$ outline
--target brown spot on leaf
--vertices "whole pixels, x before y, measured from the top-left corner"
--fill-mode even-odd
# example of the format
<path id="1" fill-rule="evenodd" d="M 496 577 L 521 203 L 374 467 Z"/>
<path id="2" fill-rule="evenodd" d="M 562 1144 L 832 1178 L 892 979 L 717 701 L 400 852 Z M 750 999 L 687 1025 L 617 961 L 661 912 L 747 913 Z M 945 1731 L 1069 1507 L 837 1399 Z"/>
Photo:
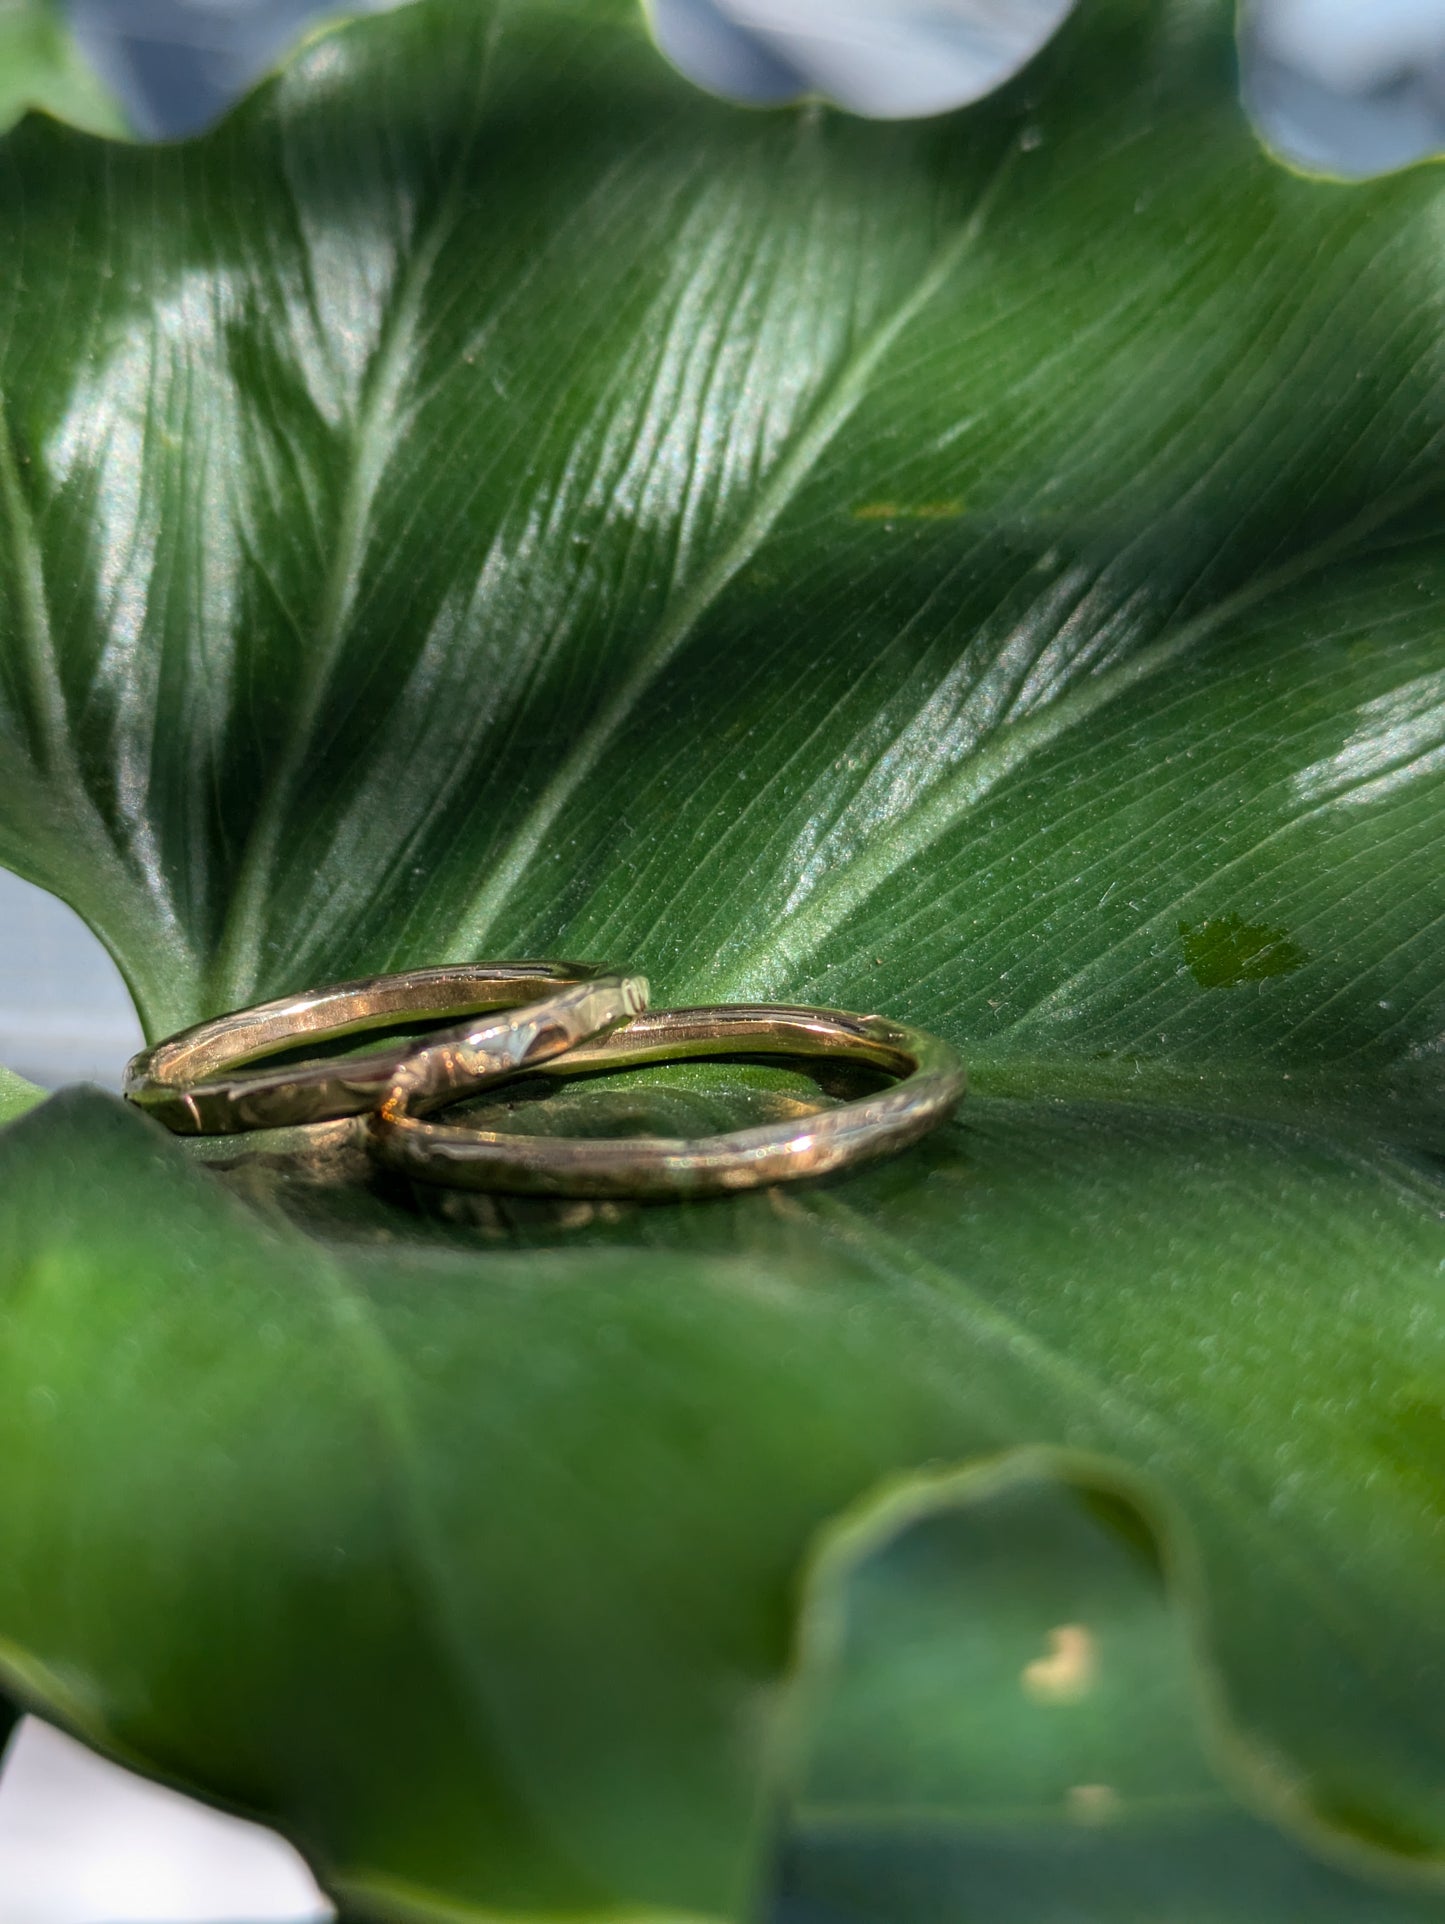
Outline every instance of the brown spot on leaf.
<path id="1" fill-rule="evenodd" d="M 1180 921 L 1178 929 L 1186 963 L 1196 982 L 1203 988 L 1231 987 L 1292 973 L 1308 960 L 1307 952 L 1283 929 L 1248 923 L 1236 914 L 1228 914 L 1193 925 Z"/>
<path id="2" fill-rule="evenodd" d="M 1119 1813 L 1121 1799 L 1112 1787 L 1102 1784 L 1081 1784 L 1069 1787 L 1065 1801 L 1069 1816 L 1076 1822 L 1093 1825 L 1109 1821 Z"/>
<path id="3" fill-rule="evenodd" d="M 1025 1665 L 1020 1677 L 1026 1693 L 1037 1701 L 1054 1705 L 1078 1701 L 1092 1687 L 1097 1667 L 1097 1646 L 1089 1631 L 1080 1625 L 1065 1624 L 1048 1632 L 1048 1654 Z"/>
<path id="4" fill-rule="evenodd" d="M 961 500 L 943 500 L 909 505 L 888 501 L 868 503 L 855 507 L 852 512 L 854 519 L 866 521 L 921 520 L 948 520 L 960 518 L 966 512 Z"/>

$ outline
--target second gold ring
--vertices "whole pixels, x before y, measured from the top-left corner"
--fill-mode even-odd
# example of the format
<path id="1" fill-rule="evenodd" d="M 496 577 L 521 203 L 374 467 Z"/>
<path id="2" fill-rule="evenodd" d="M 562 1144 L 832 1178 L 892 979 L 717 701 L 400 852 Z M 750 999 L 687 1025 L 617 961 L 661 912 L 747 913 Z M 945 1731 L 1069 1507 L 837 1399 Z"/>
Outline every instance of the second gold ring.
<path id="1" fill-rule="evenodd" d="M 894 1079 L 889 1089 L 810 1114 L 805 1120 L 769 1123 L 700 1139 L 569 1138 L 501 1133 L 425 1119 L 425 1110 L 441 1106 L 404 1068 L 382 1107 L 369 1119 L 370 1147 L 380 1161 L 415 1180 L 444 1187 L 596 1198 L 677 1198 L 729 1193 L 829 1172 L 899 1150 L 947 1118 L 965 1092 L 965 1066 L 947 1042 L 881 1016 L 761 1004 L 650 1011 L 600 1040 L 554 1058 L 544 1073 L 561 1076 L 612 1071 L 679 1059 L 739 1055 L 808 1057 L 859 1063 Z"/>

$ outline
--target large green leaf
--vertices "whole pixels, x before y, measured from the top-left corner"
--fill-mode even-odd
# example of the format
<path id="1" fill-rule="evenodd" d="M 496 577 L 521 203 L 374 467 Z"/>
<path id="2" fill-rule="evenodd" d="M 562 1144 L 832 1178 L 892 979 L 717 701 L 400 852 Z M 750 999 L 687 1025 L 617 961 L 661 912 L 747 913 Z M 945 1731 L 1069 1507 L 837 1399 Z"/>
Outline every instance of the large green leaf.
<path id="1" fill-rule="evenodd" d="M 900 1466 L 959 1462 L 1045 1439 L 1143 1467 L 1170 1496 L 1194 1546 L 1182 1582 L 1222 1695 L 1237 1783 L 1249 1802 L 1375 1863 L 1433 1856 L 1440 1822 L 1439 1510 L 1440 1192 L 1400 1159 L 1366 1160 L 1266 1124 L 1219 1125 L 1117 1105 L 1050 1111 L 984 1099 L 966 1135 L 810 1195 L 594 1218 L 524 1209 L 506 1250 L 440 1225 L 398 1248 L 396 1204 L 321 1189 L 307 1209 L 313 1238 L 253 1218 L 149 1122 L 81 1091 L 55 1100 L 0 1137 L 8 1281 L 0 1312 L 0 1651 L 12 1685 L 105 1749 L 285 1825 L 352 1910 L 381 1917 L 746 1915 L 764 1869 L 768 1792 L 828 1807 L 830 1838 L 803 1833 L 813 1878 L 871 1835 L 881 1807 L 991 1806 L 995 1849 L 1008 1843 L 1007 1807 L 1042 1743 L 1014 1661 L 979 1713 L 977 1665 L 934 1632 L 881 1641 L 899 1691 L 882 1709 L 851 1678 L 801 1761 L 790 1755 L 830 1687 L 829 1602 L 847 1582 L 836 1551 L 808 1587 L 810 1545 Z M 974 1638 L 1042 1656 L 1044 1622 L 1081 1622 L 1128 1648 L 1144 1611 L 1085 1529 L 1060 1532 L 1056 1504 L 1019 1528 L 1013 1584 L 973 1587 Z M 1128 1690 L 1102 1704 L 1093 1742 L 1113 1758 L 1143 1736 Z M 1217 1789 L 1216 1820 L 1270 1860 L 1267 1836 Z M 1307 1891 L 1330 1881 L 1276 1840 L 1273 1855 Z M 1173 1769 L 1200 1789 L 1188 1728 L 1175 1731 Z M 1445 1917 L 1433 1876 L 1402 1915 Z M 1392 1915 L 1369 1886 L 1360 1919 Z M 1178 1685 L 1164 1717 L 1189 1714 Z"/>
<path id="2" fill-rule="evenodd" d="M 153 1031 L 255 994 L 389 963 L 560 949 L 637 960 L 662 999 L 765 993 L 887 1008 L 957 1039 L 979 1090 L 960 1122 L 904 1159 L 821 1188 L 675 1210 L 414 1209 L 405 1195 L 281 1182 L 262 1156 L 235 1177 L 267 1222 L 145 1125 L 93 1097 L 48 1104 L 0 1144 L 0 1641 L 10 1682 L 112 1751 L 283 1823 L 357 1909 L 384 1915 L 742 1915 L 784 1785 L 790 1732 L 863 1728 L 845 1797 L 828 1754 L 807 1767 L 859 1844 L 899 1750 L 888 1718 L 818 1694 L 795 1621 L 812 1550 L 883 1479 L 1038 1444 L 1107 1456 L 1188 1547 L 1187 1645 L 1214 1680 L 1239 1850 L 1286 1852 L 1266 1818 L 1306 1838 L 1300 1901 L 1372 1918 L 1435 1914 L 1445 1854 L 1445 1396 L 1440 1147 L 1445 665 L 1438 633 L 1441 386 L 1439 186 L 1429 170 L 1353 190 L 1288 176 L 1259 152 L 1237 110 L 1228 23 L 1214 4 L 1095 0 L 1024 78 L 978 112 L 914 126 L 865 126 L 816 107 L 752 114 L 703 100 L 668 71 L 621 0 L 433 1 L 325 39 L 214 136 L 169 153 L 110 147 L 31 121 L 0 149 L 0 679 L 0 857 L 75 902 L 117 953 Z M 525 1105 L 551 1127 L 763 1108 L 801 1093 L 788 1078 L 691 1073 Z M 987 1733 L 958 1756 L 966 1685 L 920 1631 L 917 1670 L 962 1811 Z M 947 1850 L 898 1870 L 874 1913 L 940 1915 L 979 1866 Z M 1312 1864 L 1322 1848 L 1416 1879 L 1401 1906 Z M 805 1889 L 863 1876 L 845 1841 L 803 1849 Z M 1064 1905 L 1069 1853 L 1042 1865 Z"/>

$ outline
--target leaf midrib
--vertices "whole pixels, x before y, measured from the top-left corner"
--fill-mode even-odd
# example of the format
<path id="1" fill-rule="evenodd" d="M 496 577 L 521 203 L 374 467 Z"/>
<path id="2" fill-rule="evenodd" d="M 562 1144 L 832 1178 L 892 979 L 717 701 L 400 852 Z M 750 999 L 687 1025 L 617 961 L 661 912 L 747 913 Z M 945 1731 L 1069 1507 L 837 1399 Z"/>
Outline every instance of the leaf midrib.
<path id="1" fill-rule="evenodd" d="M 399 1560 L 409 1571 L 425 1624 L 429 1622 L 440 1660 L 463 1687 L 463 1698 L 479 1749 L 492 1766 L 498 1748 L 474 1658 L 476 1640 L 450 1582 L 444 1535 L 424 1494 L 426 1484 L 406 1394 L 394 1356 L 363 1292 L 353 1287 L 340 1263 L 321 1247 L 310 1243 L 305 1253 L 337 1340 L 352 1354 L 358 1399 L 372 1414 Z M 529 1834 L 555 1863 L 566 1856 L 555 1837 L 538 1838 L 526 1806 L 514 1797 L 509 1819 L 516 1838 Z M 491 1770 L 497 1785 L 505 1783 L 505 1771 Z"/>
<path id="2" fill-rule="evenodd" d="M 350 440 L 349 459 L 337 530 L 325 574 L 316 643 L 305 653 L 302 688 L 289 713 L 284 746 L 257 809 L 233 890 L 208 989 L 208 1006 L 218 1009 L 240 1005 L 262 974 L 264 937 L 283 833 L 314 743 L 316 727 L 343 652 L 361 584 L 378 491 L 400 439 L 416 410 L 405 399 L 424 317 L 423 306 L 435 266 L 459 215 L 468 159 L 476 142 L 501 35 L 501 8 L 497 9 L 487 38 L 485 58 L 475 84 L 473 119 L 428 228 L 411 252 L 385 322 L 379 350 L 368 371 L 361 406 Z"/>
<path id="3" fill-rule="evenodd" d="M 778 465 L 734 537 L 664 611 L 658 626 L 618 689 L 583 730 L 519 826 L 489 877 L 464 909 L 447 943 L 448 954 L 478 953 L 563 810 L 644 697 L 731 582 L 751 560 L 837 436 L 868 395 L 873 375 L 901 336 L 946 285 L 979 241 L 1021 149 L 1016 138 L 1006 148 L 963 226 L 936 250 L 922 275 L 844 364 L 787 456 Z"/>

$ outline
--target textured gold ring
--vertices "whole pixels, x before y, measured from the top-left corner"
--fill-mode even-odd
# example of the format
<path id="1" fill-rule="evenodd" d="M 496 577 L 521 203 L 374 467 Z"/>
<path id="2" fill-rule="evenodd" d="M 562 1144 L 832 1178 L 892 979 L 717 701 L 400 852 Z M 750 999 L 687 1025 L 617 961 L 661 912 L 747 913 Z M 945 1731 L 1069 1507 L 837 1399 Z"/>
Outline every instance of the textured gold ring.
<path id="1" fill-rule="evenodd" d="M 431 967 L 357 980 L 288 996 L 197 1024 L 136 1055 L 126 1069 L 125 1096 L 179 1134 L 218 1135 L 328 1121 L 373 1111 L 393 1087 L 403 1064 L 418 1095 L 462 1094 L 541 1063 L 592 1039 L 647 1007 L 647 980 L 567 961 L 522 961 Z M 268 1065 L 255 1059 L 413 1020 L 445 1020 L 452 1017 L 475 1018 L 435 1035 L 385 1046 L 364 1055 Z"/>
<path id="2" fill-rule="evenodd" d="M 648 1012 L 590 1046 L 578 1047 L 546 1064 L 545 1074 L 570 1076 L 680 1059 L 738 1054 L 824 1058 L 864 1063 L 898 1079 L 893 1087 L 810 1115 L 694 1140 L 650 1138 L 580 1139 L 489 1132 L 427 1120 L 417 1112 L 438 1104 L 403 1074 L 368 1124 L 371 1150 L 382 1162 L 418 1181 L 449 1187 L 580 1197 L 674 1198 L 726 1193 L 821 1174 L 901 1149 L 949 1116 L 966 1089 L 964 1064 L 948 1043 L 880 1016 L 761 1004 Z"/>

